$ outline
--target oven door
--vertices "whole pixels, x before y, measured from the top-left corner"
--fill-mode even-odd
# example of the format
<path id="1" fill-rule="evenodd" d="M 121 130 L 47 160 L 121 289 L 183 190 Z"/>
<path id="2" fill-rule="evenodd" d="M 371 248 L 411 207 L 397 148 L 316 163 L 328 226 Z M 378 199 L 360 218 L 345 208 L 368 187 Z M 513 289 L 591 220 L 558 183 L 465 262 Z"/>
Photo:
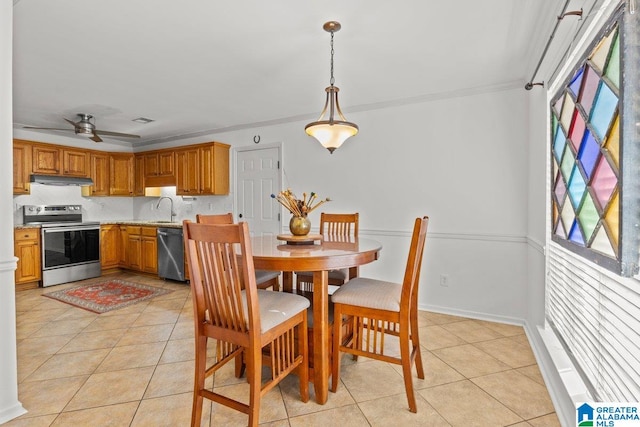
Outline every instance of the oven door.
<path id="1" fill-rule="evenodd" d="M 42 229 L 42 260 L 43 270 L 54 269 L 79 264 L 100 262 L 100 241 L 99 243 L 100 231 L 99 226 L 92 225 L 90 226 L 70 226 L 48 227 Z"/>

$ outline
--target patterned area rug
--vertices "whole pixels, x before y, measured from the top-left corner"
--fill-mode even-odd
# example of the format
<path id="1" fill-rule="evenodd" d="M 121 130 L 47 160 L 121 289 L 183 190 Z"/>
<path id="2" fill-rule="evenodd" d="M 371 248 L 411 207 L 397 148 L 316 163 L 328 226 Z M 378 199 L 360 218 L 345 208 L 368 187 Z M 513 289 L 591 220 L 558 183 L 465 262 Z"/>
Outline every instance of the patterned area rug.
<path id="1" fill-rule="evenodd" d="M 42 295 L 95 313 L 102 313 L 122 308 L 172 292 L 171 290 L 115 279 L 99 283 L 61 290 L 44 294 Z"/>

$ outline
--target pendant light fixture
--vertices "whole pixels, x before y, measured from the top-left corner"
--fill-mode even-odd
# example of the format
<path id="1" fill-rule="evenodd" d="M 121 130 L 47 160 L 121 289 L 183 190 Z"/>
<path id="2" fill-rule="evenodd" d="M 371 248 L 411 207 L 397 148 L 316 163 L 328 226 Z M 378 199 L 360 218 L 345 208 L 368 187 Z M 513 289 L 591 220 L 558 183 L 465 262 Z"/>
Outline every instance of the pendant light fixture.
<path id="1" fill-rule="evenodd" d="M 334 33 L 341 29 L 341 23 L 334 21 L 328 21 L 323 26 L 324 30 L 331 33 L 331 57 L 330 80 L 330 86 L 325 89 L 327 95 L 324 107 L 317 121 L 310 123 L 305 126 L 305 130 L 308 135 L 315 138 L 326 148 L 332 153 L 343 144 L 346 139 L 357 134 L 359 129 L 357 125 L 346 120 L 339 106 L 338 97 L 339 88 L 334 85 L 334 50 L 333 45 L 334 37 Z M 338 112 L 339 120 L 334 119 L 334 113 Z M 328 109 L 328 119 L 324 121 L 324 117 Z"/>

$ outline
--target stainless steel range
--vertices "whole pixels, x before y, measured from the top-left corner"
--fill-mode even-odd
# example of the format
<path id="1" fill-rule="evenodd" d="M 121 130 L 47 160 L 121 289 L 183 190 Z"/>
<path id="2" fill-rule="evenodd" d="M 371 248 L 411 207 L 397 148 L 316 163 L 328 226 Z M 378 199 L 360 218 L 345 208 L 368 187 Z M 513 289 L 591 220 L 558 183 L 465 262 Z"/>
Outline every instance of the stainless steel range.
<path id="1" fill-rule="evenodd" d="M 23 224 L 41 225 L 42 259 L 43 272 L 42 281 L 42 287 L 100 276 L 101 272 L 100 259 L 100 226 L 98 222 L 82 222 L 82 205 L 24 205 L 23 210 Z"/>

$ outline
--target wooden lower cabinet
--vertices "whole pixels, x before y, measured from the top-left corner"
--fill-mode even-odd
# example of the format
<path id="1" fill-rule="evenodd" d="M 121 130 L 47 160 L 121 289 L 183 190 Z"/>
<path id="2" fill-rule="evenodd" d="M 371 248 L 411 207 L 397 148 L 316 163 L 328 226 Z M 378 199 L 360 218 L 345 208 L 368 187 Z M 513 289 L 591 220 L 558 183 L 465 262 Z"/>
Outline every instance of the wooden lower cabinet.
<path id="1" fill-rule="evenodd" d="M 18 259 L 17 268 L 15 272 L 15 283 L 18 290 L 38 287 L 42 277 L 40 233 L 40 229 L 36 228 L 18 229 L 14 230 L 14 245 L 15 255 Z"/>
<path id="2" fill-rule="evenodd" d="M 120 263 L 120 229 L 119 225 L 102 225 L 100 239 L 101 251 L 100 255 L 101 259 L 101 266 L 102 270 L 105 270 L 118 267 Z"/>
<path id="3" fill-rule="evenodd" d="M 157 274 L 157 246 L 156 227 L 134 226 L 126 226 L 126 231 L 127 235 L 126 239 L 126 268 L 137 271 L 149 273 L 153 274 Z"/>

